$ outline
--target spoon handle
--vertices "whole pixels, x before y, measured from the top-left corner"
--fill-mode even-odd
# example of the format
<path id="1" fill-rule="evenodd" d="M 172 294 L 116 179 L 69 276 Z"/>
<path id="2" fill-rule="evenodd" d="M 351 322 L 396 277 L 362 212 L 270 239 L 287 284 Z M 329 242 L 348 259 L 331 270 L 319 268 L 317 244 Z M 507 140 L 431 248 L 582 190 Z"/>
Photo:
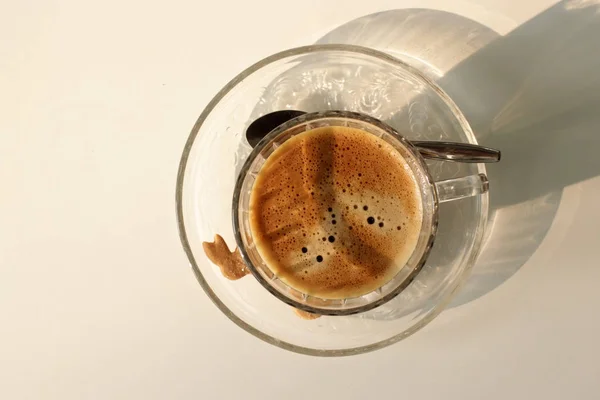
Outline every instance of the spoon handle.
<path id="1" fill-rule="evenodd" d="M 452 142 L 428 141 L 410 141 L 418 150 L 424 158 L 467 163 L 494 163 L 500 161 L 502 153 L 498 150 L 477 145 Z"/>

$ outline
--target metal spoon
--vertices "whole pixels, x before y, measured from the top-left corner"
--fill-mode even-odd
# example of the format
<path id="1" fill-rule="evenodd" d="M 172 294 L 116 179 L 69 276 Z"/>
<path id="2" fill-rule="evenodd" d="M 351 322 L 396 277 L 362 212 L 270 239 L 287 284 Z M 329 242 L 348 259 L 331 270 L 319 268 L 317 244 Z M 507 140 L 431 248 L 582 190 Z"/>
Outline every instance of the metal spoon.
<path id="1" fill-rule="evenodd" d="M 470 144 L 454 142 L 430 141 L 410 141 L 424 158 L 467 163 L 494 163 L 500 161 L 502 153 L 498 150 L 482 146 Z M 246 137 L 250 146 L 255 147 L 261 139 L 278 126 L 298 116 L 305 114 L 305 112 L 294 110 L 282 110 L 266 114 L 253 121 L 248 127 L 246 131 Z"/>

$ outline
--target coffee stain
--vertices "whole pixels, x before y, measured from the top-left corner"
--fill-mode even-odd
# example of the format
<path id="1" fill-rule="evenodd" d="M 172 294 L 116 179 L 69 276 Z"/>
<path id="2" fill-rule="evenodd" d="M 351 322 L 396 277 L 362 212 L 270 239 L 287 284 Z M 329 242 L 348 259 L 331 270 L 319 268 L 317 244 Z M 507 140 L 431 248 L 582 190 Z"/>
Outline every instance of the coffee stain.
<path id="1" fill-rule="evenodd" d="M 228 279 L 233 280 L 237 280 L 251 273 L 242 258 L 238 248 L 233 252 L 230 251 L 225 241 L 220 235 L 216 234 L 213 243 L 209 242 L 203 242 L 202 246 L 208 258 L 221 269 L 222 274 Z"/>
<path id="2" fill-rule="evenodd" d="M 299 309 L 294 308 L 294 311 L 297 315 L 299 317 L 306 320 L 313 320 L 321 317 L 321 315 L 319 314 L 310 313 Z"/>

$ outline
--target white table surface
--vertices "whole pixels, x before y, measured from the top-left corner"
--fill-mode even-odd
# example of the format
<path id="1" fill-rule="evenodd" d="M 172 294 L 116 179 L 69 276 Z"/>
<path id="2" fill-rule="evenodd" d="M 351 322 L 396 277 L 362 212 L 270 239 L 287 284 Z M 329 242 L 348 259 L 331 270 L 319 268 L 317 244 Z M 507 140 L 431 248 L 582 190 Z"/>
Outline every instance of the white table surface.
<path id="1" fill-rule="evenodd" d="M 261 0 L 245 1 L 77 1 L 53 0 L 0 2 L 0 342 L 0 399 L 326 399 L 404 398 L 419 399 L 600 399 L 600 206 L 600 164 L 594 155 L 600 147 L 598 45 L 584 39 L 598 30 L 600 16 L 595 0 L 565 0 L 547 12 L 557 1 L 407 1 L 349 0 L 341 2 Z M 515 86 L 512 111 L 501 117 L 520 126 L 511 143 L 525 141 L 540 152 L 519 176 L 534 193 L 498 207 L 504 218 L 494 243 L 502 250 L 486 249 L 487 264 L 510 271 L 508 278 L 445 312 L 418 334 L 383 350 L 350 358 L 324 359 L 294 354 L 264 343 L 235 326 L 210 301 L 195 280 L 179 242 L 175 219 L 174 188 L 180 153 L 193 123 L 210 98 L 232 77 L 254 61 L 282 49 L 313 43 L 336 27 L 364 15 L 394 8 L 429 8 L 460 14 L 520 41 L 537 32 L 536 15 L 557 16 L 556 32 L 567 31 L 544 45 L 545 53 L 524 63 L 530 73 Z M 492 65 L 501 75 L 538 50 L 535 40 L 519 57 L 504 56 Z M 529 220 L 547 227 L 524 238 L 507 228 Z M 521 168 L 524 154 L 505 152 L 505 171 Z M 544 95 L 526 97 L 542 78 Z M 545 116 L 541 125 L 527 118 L 532 114 Z M 532 127 L 543 134 L 528 139 L 527 130 Z M 526 249 L 511 259 L 514 248 Z"/>

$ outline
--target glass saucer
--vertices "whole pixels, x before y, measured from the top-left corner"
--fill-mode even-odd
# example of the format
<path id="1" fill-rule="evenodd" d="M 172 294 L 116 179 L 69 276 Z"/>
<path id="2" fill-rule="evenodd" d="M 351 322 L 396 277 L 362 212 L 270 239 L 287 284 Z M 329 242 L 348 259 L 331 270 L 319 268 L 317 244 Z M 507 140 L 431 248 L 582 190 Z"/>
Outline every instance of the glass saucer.
<path id="1" fill-rule="evenodd" d="M 215 96 L 197 120 L 185 146 L 179 168 L 176 191 L 177 217 L 181 241 L 199 283 L 214 303 L 237 325 L 261 339 L 277 346 L 300 353 L 323 356 L 351 355 L 378 349 L 399 341 L 423 327 L 442 311 L 472 267 L 480 249 L 488 212 L 488 194 L 440 204 L 438 234 L 428 262 L 411 284 L 393 300 L 371 311 L 350 316 L 325 316 L 312 320 L 301 319 L 290 308 L 267 291 L 250 275 L 233 282 L 222 276 L 220 269 L 210 262 L 203 251 L 202 242 L 212 241 L 215 234 L 222 235 L 232 251 L 235 243 L 232 225 L 232 195 L 238 172 L 251 150 L 244 135 L 247 126 L 258 117 L 274 110 L 293 109 L 309 112 L 327 110 L 348 110 L 364 113 L 388 123 L 408 139 L 446 140 L 476 143 L 474 136 L 464 117 L 448 96 L 433 82 L 418 70 L 382 52 L 352 45 L 315 45 L 288 50 L 271 56 L 251 66 L 236 77 Z M 429 166 L 433 179 L 438 180 L 486 172 L 482 164 L 463 164 L 431 161 Z"/>

